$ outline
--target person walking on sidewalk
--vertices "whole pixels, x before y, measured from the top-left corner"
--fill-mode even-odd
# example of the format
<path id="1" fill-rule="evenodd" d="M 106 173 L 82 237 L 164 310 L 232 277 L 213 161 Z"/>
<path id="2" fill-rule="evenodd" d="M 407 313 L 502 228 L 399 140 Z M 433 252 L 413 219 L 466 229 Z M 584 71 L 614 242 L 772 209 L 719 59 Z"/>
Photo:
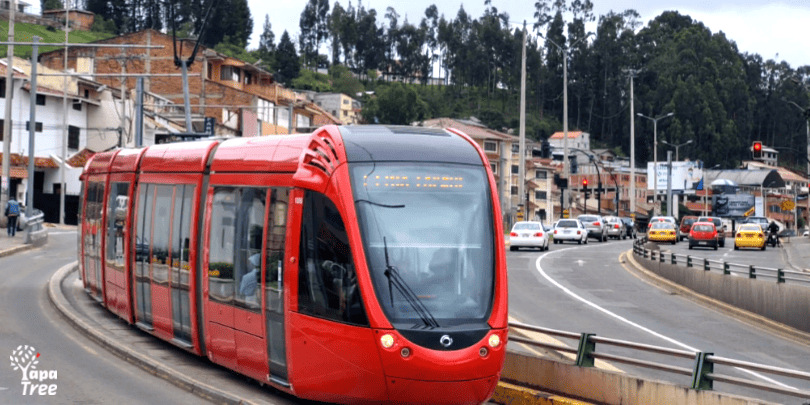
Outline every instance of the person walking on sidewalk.
<path id="1" fill-rule="evenodd" d="M 18 202 L 17 202 L 12 195 L 7 203 L 5 210 L 5 214 L 7 218 L 7 231 L 9 237 L 14 237 L 16 233 L 17 225 L 17 221 L 20 211 L 20 207 Z"/>

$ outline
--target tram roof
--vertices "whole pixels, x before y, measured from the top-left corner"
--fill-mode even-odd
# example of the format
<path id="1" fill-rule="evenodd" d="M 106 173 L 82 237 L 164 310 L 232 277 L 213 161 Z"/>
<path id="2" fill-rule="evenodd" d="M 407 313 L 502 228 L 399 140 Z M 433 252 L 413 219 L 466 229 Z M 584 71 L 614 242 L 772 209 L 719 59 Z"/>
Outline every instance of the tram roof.
<path id="1" fill-rule="evenodd" d="M 88 174 L 109 173 L 110 168 L 110 164 L 113 160 L 116 155 L 121 151 L 119 150 L 111 150 L 113 151 L 108 151 L 96 153 L 88 162 L 85 168 L 85 173 Z"/>
<path id="2" fill-rule="evenodd" d="M 298 162 L 302 152 L 311 138 L 311 134 L 297 134 L 295 135 L 279 135 L 259 137 L 229 139 L 221 144 L 217 149 L 211 167 L 211 172 L 260 172 L 293 173 L 297 170 Z"/>
<path id="3" fill-rule="evenodd" d="M 209 155 L 219 141 L 210 141 L 184 142 L 161 144 L 148 147 L 143 155 L 140 170 L 143 172 L 170 172 L 199 173 L 204 172 Z"/>
<path id="4" fill-rule="evenodd" d="M 133 172 L 137 170 L 138 164 L 142 156 L 146 149 L 142 148 L 138 149 L 123 149 L 119 151 L 119 153 L 115 155 L 110 170 L 111 173 Z"/>
<path id="5" fill-rule="evenodd" d="M 348 161 L 352 162 L 377 161 L 414 161 L 456 163 L 482 165 L 481 157 L 472 144 L 460 136 L 443 129 L 423 127 L 369 125 L 367 126 L 343 126 L 339 127 L 345 146 Z"/>

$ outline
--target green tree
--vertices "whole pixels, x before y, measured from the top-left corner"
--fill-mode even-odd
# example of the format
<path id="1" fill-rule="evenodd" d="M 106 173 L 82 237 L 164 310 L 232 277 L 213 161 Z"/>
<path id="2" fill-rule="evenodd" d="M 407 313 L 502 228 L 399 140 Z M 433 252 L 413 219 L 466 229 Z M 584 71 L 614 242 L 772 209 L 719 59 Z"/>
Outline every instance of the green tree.
<path id="1" fill-rule="evenodd" d="M 427 119 L 427 104 L 420 97 L 416 90 L 411 87 L 395 81 L 388 86 L 384 86 L 379 87 L 376 97 L 368 99 L 364 106 L 362 114 L 365 120 L 371 123 L 399 125 L 408 125 L 415 121 Z"/>
<path id="2" fill-rule="evenodd" d="M 352 97 L 356 97 L 358 93 L 363 92 L 364 88 L 363 84 L 353 76 L 352 72 L 342 65 L 334 65 L 329 68 L 329 75 L 332 85 L 333 91 L 340 93 L 346 94 Z"/>
<path id="3" fill-rule="evenodd" d="M 41 8 L 42 11 L 49 10 L 61 9 L 63 8 L 63 4 L 61 0 L 40 0 Z"/>
<path id="4" fill-rule="evenodd" d="M 331 85 L 330 85 L 328 76 L 306 69 L 301 71 L 299 76 L 292 80 L 292 84 L 291 87 L 301 90 L 308 90 L 318 92 L 332 92 L 334 91 Z"/>
<path id="5" fill-rule="evenodd" d="M 290 86 L 292 84 L 292 80 L 299 76 L 300 68 L 300 62 L 294 46 L 286 30 L 285 30 L 280 39 L 275 56 L 274 65 L 274 69 L 280 77 L 279 81 L 286 86 Z"/>

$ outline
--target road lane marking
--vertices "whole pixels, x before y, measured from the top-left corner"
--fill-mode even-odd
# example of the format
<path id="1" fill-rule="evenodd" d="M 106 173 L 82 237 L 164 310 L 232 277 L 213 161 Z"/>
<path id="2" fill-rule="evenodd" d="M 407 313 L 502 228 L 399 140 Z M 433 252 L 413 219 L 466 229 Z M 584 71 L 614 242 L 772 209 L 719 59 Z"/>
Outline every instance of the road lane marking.
<path id="1" fill-rule="evenodd" d="M 576 249 L 574 247 L 566 249 L 559 250 L 552 252 L 548 252 L 541 255 L 536 259 L 536 267 L 538 271 L 545 279 L 564 292 L 573 298 L 613 318 L 682 348 L 695 352 L 700 352 L 700 350 L 687 345 L 676 340 L 641 325 L 599 306 L 590 301 L 586 300 L 569 289 L 560 284 L 545 273 L 540 263 L 543 258 L 548 255 L 570 249 Z M 797 390 L 797 388 L 787 385 L 763 375 L 743 368 L 735 367 L 738 370 L 747 373 L 763 380 L 787 389 Z"/>

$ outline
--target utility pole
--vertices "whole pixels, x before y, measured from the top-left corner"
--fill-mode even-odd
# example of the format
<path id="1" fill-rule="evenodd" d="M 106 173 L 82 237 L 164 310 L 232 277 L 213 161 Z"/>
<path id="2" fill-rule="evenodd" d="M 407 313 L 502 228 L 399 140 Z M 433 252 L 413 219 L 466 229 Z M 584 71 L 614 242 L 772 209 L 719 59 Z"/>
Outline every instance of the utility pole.
<path id="1" fill-rule="evenodd" d="M 525 107 L 526 70 L 526 39 L 527 35 L 526 28 L 526 21 L 524 21 L 522 44 L 521 71 L 520 115 L 519 132 L 519 168 L 518 191 L 518 196 L 524 196 L 525 180 Z M 528 211 L 529 213 L 528 201 L 527 197 L 527 204 L 525 208 L 525 216 L 526 220 L 529 220 Z"/>
<path id="2" fill-rule="evenodd" d="M 3 223 L 4 227 L 6 223 L 5 213 L 4 209 L 10 196 L 11 183 L 10 172 L 10 155 L 12 136 L 11 125 L 13 86 L 13 59 L 14 47 L 12 43 L 8 45 L 6 70 L 5 107 L 5 117 L 3 125 L 3 144 L 2 167 L 2 179 L 0 183 L 0 209 L 2 207 Z M 9 30 L 8 34 L 9 42 L 14 42 L 14 32 L 16 0 L 11 0 L 9 14 Z"/>
<path id="3" fill-rule="evenodd" d="M 630 116 L 631 120 L 630 127 L 630 165 L 630 205 L 629 207 L 632 219 L 634 219 L 635 213 L 635 200 L 636 190 L 635 185 L 636 181 L 635 162 L 635 143 L 634 122 L 635 118 L 634 105 L 634 78 L 638 73 L 640 69 L 626 69 L 625 72 L 630 76 Z M 617 211 L 617 217 L 618 215 L 618 209 Z"/>
<path id="4" fill-rule="evenodd" d="M 667 216 L 672 216 L 674 217 L 673 213 L 672 204 L 672 151 L 667 151 Z"/>
<path id="5" fill-rule="evenodd" d="M 35 172 L 34 168 L 35 160 L 35 142 L 36 120 L 37 77 L 38 53 L 38 45 L 39 37 L 33 36 L 33 41 L 31 63 L 30 100 L 29 123 L 28 127 L 29 135 L 29 140 L 28 144 L 29 152 L 27 188 L 26 209 L 26 217 L 31 218 L 34 207 L 34 184 Z M 30 234 L 31 228 L 28 228 Z"/>
<path id="6" fill-rule="evenodd" d="M 60 200 L 59 223 L 65 225 L 65 203 L 66 183 L 65 178 L 68 165 L 67 164 L 68 122 L 67 91 L 68 93 L 68 77 L 64 77 L 63 86 L 63 123 L 60 174 Z M 64 72 L 68 72 L 68 63 L 69 23 L 70 1 L 65 1 L 65 39 L 64 62 Z"/>

